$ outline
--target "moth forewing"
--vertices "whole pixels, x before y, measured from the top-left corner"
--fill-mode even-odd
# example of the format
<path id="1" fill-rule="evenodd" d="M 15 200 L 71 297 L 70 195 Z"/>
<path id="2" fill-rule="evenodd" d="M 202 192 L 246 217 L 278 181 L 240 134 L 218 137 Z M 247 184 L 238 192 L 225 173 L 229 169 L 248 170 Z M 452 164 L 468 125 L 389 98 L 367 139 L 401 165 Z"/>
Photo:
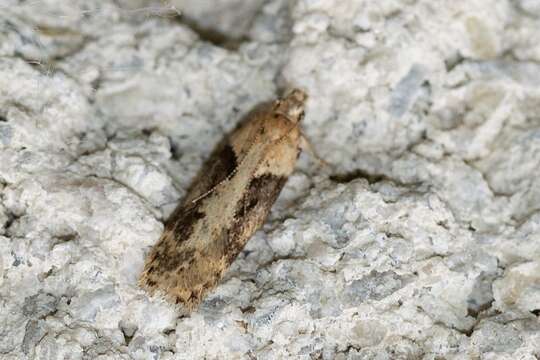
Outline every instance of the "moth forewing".
<path id="1" fill-rule="evenodd" d="M 148 255 L 139 283 L 151 293 L 160 292 L 170 301 L 184 306 L 190 310 L 196 307 L 204 297 L 219 281 L 226 270 L 242 250 L 249 239 L 262 225 L 285 183 L 294 168 L 300 149 L 301 134 L 299 125 L 304 113 L 304 107 L 307 96 L 303 91 L 296 89 L 264 110 L 254 114 L 228 137 L 206 163 L 184 200 L 167 220 L 163 234 Z"/>

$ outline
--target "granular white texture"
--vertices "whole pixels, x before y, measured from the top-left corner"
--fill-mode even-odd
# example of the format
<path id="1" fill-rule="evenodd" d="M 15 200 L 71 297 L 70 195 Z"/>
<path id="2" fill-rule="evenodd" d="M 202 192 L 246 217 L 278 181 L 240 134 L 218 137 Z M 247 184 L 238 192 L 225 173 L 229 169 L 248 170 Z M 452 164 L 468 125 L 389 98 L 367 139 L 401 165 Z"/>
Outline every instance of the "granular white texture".
<path id="1" fill-rule="evenodd" d="M 387 0 L 383 1 L 329 0 L 112 1 L 3 0 L 0 4 L 0 358 L 7 359 L 534 359 L 540 358 L 540 44 L 540 6 L 533 0 Z M 310 93 L 303 129 L 317 153 L 331 165 L 323 168 L 307 154 L 302 156 L 265 225 L 248 243 L 223 280 L 196 311 L 188 316 L 159 298 L 151 298 L 136 285 L 146 254 L 162 233 L 164 220 L 171 213 L 212 148 L 248 112 L 293 85 Z"/>

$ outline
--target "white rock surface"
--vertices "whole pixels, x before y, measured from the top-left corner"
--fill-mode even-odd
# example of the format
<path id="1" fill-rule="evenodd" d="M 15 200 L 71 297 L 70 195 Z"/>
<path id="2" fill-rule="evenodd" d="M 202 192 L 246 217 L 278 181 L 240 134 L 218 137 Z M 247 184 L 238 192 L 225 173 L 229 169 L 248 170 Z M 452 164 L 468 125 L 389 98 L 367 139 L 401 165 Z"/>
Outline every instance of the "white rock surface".
<path id="1" fill-rule="evenodd" d="M 0 4 L 0 351 L 1 359 L 241 359 L 538 359 L 540 350 L 540 6 L 533 0 L 428 1 L 424 0 L 263 0 L 243 2 L 237 0 L 152 2 L 112 1 L 3 0 Z M 212 147 L 245 113 L 289 85 L 303 87 L 311 94 L 303 129 L 331 169 L 321 169 L 307 156 L 302 156 L 296 173 L 291 177 L 263 230 L 255 234 L 222 283 L 193 315 L 183 318 L 173 306 L 148 296 L 135 285 L 146 253 L 162 232 L 162 221 L 171 212 Z"/>

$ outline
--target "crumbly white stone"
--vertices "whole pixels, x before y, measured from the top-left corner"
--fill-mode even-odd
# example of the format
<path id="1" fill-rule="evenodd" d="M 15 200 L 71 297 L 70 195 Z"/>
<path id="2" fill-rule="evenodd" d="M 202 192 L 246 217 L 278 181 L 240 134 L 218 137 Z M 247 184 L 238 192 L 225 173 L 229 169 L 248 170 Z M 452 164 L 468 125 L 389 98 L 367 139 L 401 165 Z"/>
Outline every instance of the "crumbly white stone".
<path id="1" fill-rule="evenodd" d="M 400 0 L 376 1 L 330 0 L 203 1 L 30 1 L 7 0 L 0 4 L 0 332 L 0 355 L 6 359 L 88 359 L 312 358 L 333 359 L 534 359 L 540 356 L 540 89 L 540 7 L 532 0 L 428 1 Z M 136 284 L 146 253 L 160 236 L 163 221 L 173 209 L 213 146 L 250 110 L 288 86 L 304 87 L 310 95 L 303 128 L 318 154 L 332 166 L 323 168 L 304 154 L 263 229 L 252 238 L 221 284 L 190 317 L 158 298 L 149 298 Z"/>

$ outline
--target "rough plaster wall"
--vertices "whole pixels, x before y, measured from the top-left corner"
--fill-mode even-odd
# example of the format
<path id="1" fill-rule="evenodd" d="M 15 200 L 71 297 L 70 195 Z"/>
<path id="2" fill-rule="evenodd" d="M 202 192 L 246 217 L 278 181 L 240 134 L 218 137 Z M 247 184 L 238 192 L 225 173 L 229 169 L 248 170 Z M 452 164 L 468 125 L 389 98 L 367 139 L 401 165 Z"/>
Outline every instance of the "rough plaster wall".
<path id="1" fill-rule="evenodd" d="M 540 6 L 533 0 L 426 1 L 282 0 L 152 3 L 145 1 L 1 1 L 0 6 L 0 355 L 1 359 L 150 359 L 250 358 L 265 359 L 538 359 L 540 355 Z M 213 146 L 247 111 L 291 85 L 305 88 L 311 95 L 303 128 L 317 151 L 332 167 L 323 169 L 307 156 L 302 156 L 296 173 L 290 179 L 263 230 L 255 235 L 222 282 L 197 312 L 186 318 L 160 299 L 151 299 L 135 285 L 146 253 L 162 232 L 162 221 L 170 213 Z"/>

